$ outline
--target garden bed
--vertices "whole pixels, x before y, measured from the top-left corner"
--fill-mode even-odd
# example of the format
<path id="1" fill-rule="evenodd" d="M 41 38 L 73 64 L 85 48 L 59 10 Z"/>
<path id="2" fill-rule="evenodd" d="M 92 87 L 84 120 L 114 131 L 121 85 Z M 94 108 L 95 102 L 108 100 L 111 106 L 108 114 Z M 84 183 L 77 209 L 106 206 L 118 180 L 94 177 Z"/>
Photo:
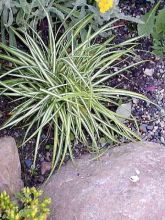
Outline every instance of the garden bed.
<path id="1" fill-rule="evenodd" d="M 128 73 L 119 76 L 110 81 L 106 82 L 106 84 L 114 87 L 127 89 L 133 91 L 144 94 L 153 102 L 157 104 L 161 107 L 162 111 L 155 106 L 140 100 L 134 99 L 132 103 L 132 112 L 138 122 L 141 136 L 143 140 L 151 141 L 165 145 L 165 114 L 163 111 L 165 108 L 165 60 L 159 58 L 150 53 L 152 43 L 150 39 L 146 38 L 147 39 L 140 39 L 136 50 L 141 58 L 149 61 L 133 69 Z M 50 128 L 46 127 L 44 132 L 41 137 L 41 143 L 38 156 L 36 170 L 32 173 L 31 168 L 33 160 L 33 156 L 35 144 L 35 139 L 30 140 L 26 145 L 19 149 L 22 166 L 22 175 L 25 185 L 31 186 L 43 183 L 50 169 L 52 154 L 53 135 Z M 140 4 L 136 1 L 124 1 L 121 4 L 121 8 L 124 12 L 134 16 L 139 17 L 147 12 L 152 7 L 152 3 L 144 3 Z M 124 22 L 124 26 L 119 28 L 116 32 L 117 38 L 115 39 L 116 43 L 128 39 L 137 35 L 135 25 L 128 22 Z M 0 96 L 0 124 L 4 122 L 10 115 L 10 112 L 15 105 L 14 101 L 11 104 L 9 99 Z M 15 138 L 19 146 L 25 133 L 24 127 L 14 127 L 0 131 L 0 136 L 10 135 Z M 75 157 L 80 157 L 82 154 L 87 153 L 86 147 L 79 143 L 75 143 L 75 149 L 74 151 Z M 134 129 L 133 124 L 129 123 L 128 126 Z M 146 50 L 146 52 L 142 52 L 142 50 Z"/>

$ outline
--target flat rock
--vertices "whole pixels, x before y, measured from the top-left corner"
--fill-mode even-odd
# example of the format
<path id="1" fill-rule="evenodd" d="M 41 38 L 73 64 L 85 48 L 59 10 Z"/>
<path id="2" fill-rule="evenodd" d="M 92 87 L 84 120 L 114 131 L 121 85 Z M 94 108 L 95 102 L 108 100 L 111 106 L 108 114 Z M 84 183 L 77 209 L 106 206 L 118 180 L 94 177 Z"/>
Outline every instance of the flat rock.
<path id="1" fill-rule="evenodd" d="M 75 160 L 75 166 L 70 161 L 58 172 L 51 178 L 48 184 L 44 187 L 45 195 L 52 197 L 51 218 L 49 219 L 54 220 L 165 220 L 165 147 L 158 144 L 146 142 L 138 142 L 117 147 L 112 149 L 98 160 L 90 160 L 91 156 L 87 155 L 80 159 Z"/>
<path id="2" fill-rule="evenodd" d="M 21 179 L 21 167 L 19 159 L 18 150 L 15 141 L 12 137 L 3 137 L 5 138 L 0 138 L 0 192 L 4 191 L 4 190 L 8 192 L 11 195 L 19 191 L 23 187 L 23 183 Z"/>
<path id="3" fill-rule="evenodd" d="M 144 74 L 148 76 L 152 76 L 154 72 L 154 69 L 148 69 L 148 68 L 144 70 Z"/>

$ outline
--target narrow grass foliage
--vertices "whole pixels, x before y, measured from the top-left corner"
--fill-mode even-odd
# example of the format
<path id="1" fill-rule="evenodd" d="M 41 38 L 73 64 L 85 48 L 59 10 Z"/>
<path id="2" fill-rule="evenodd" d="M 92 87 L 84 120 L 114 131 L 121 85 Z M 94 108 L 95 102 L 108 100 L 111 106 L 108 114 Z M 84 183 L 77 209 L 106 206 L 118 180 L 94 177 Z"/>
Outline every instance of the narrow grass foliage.
<path id="1" fill-rule="evenodd" d="M 123 117 L 112 110 L 118 103 L 119 98 L 133 97 L 149 101 L 143 96 L 136 93 L 124 90 L 112 88 L 105 85 L 105 82 L 115 76 L 143 62 L 131 64 L 122 68 L 122 60 L 132 56 L 136 56 L 133 51 L 134 39 L 115 45 L 111 44 L 112 38 L 101 43 L 97 43 L 96 37 L 102 33 L 115 28 L 115 21 L 111 21 L 94 34 L 88 26 L 87 34 L 82 42 L 80 36 L 81 31 L 91 21 L 92 17 L 86 17 L 67 30 L 62 34 L 58 31 L 54 33 L 48 16 L 47 16 L 49 27 L 49 45 L 45 44 L 37 32 L 31 29 L 31 35 L 26 32 L 17 32 L 13 30 L 17 36 L 27 46 L 27 52 L 0 43 L 0 48 L 7 53 L 0 54 L 1 59 L 9 61 L 13 63 L 13 67 L 0 75 L 0 90 L 2 95 L 12 97 L 22 102 L 14 109 L 11 116 L 1 129 L 11 126 L 15 126 L 19 124 L 28 126 L 23 145 L 32 138 L 36 136 L 36 145 L 34 155 L 34 167 L 35 167 L 42 131 L 49 124 L 54 132 L 54 140 L 52 164 L 52 172 L 57 166 L 61 166 L 68 152 L 72 160 L 74 157 L 73 152 L 72 137 L 87 145 L 91 142 L 94 150 L 99 152 L 98 142 L 101 137 L 106 137 L 114 143 L 118 143 L 119 138 L 123 137 L 129 140 L 139 139 L 138 135 L 119 120 Z M 119 66 L 118 71 L 113 71 L 113 66 Z M 36 130 L 31 135 L 32 128 Z"/>

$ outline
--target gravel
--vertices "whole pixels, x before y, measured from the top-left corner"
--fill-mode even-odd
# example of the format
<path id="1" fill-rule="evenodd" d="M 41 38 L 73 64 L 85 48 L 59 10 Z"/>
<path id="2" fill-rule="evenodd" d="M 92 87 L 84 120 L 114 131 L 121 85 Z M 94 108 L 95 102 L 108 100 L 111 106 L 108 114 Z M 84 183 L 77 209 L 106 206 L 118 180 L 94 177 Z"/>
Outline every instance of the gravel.
<path id="1" fill-rule="evenodd" d="M 139 128 L 142 139 L 155 142 L 160 143 L 165 145 L 165 59 L 161 59 L 158 57 L 156 57 L 151 53 L 148 52 L 152 51 L 152 42 L 150 38 L 147 38 L 140 40 L 139 45 L 136 50 L 139 51 L 139 56 L 144 60 L 150 60 L 143 65 L 139 66 L 133 70 L 129 73 L 124 74 L 117 77 L 113 82 L 109 82 L 109 86 L 110 85 L 131 90 L 143 94 L 149 98 L 154 104 L 152 104 L 149 104 L 141 100 L 133 99 L 132 106 L 132 114 L 136 117 L 139 124 Z M 149 3 L 144 4 L 144 1 L 135 1 L 124 1 L 121 3 L 121 7 L 125 14 L 132 15 L 136 17 L 145 14 L 153 5 Z M 122 40 L 127 39 L 131 36 L 137 36 L 136 28 L 131 29 L 123 27 L 119 29 L 117 33 L 120 38 L 122 35 Z M 161 6 L 161 7 L 165 7 L 165 1 Z M 146 52 L 141 53 L 141 50 L 146 50 Z M 134 129 L 133 125 L 129 125 Z M 126 27 L 129 27 L 128 23 Z M 160 107 L 156 107 L 155 104 Z M 118 40 L 121 41 L 121 39 Z"/>

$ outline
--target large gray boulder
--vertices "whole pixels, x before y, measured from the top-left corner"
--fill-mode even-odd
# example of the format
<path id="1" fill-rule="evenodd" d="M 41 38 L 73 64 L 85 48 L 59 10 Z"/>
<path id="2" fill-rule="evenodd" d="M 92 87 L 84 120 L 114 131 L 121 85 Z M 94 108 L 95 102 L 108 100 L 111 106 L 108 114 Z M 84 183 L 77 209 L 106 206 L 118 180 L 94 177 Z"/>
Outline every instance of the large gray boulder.
<path id="1" fill-rule="evenodd" d="M 138 143 L 132 143 L 111 149 L 108 153 L 96 161 L 91 161 L 89 155 L 85 156 L 81 159 L 77 159 L 74 165 L 70 162 L 66 165 L 50 179 L 50 182 L 44 187 L 45 195 L 52 197 L 51 218 L 49 219 L 54 220 L 165 220 L 165 147 L 158 144 L 146 142 L 140 142 Z"/>
<path id="2" fill-rule="evenodd" d="M 23 183 L 21 179 L 21 167 L 19 159 L 18 150 L 15 141 L 12 137 L 3 137 L 5 138 L 0 138 L 0 192 L 4 191 L 4 190 L 8 192 L 11 196 L 12 195 L 16 192 L 21 191 L 19 190 L 23 187 Z"/>

